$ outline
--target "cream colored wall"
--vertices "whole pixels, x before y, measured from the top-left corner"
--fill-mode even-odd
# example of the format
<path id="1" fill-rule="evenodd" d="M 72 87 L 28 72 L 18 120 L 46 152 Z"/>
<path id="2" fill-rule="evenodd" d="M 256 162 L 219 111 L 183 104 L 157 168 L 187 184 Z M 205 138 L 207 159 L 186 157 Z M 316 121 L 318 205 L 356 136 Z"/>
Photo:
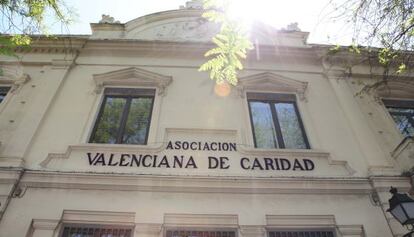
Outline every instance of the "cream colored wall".
<path id="1" fill-rule="evenodd" d="M 22 59 L 23 71 L 31 76 L 31 80 L 9 96 L 0 111 L 0 160 L 9 162 L 14 159 L 24 159 L 24 169 L 54 172 L 69 171 L 130 173 L 119 167 L 109 171 L 85 165 L 79 159 L 85 160 L 85 152 L 110 147 L 117 153 L 128 152 L 139 152 L 147 148 L 141 146 L 103 145 L 94 146 L 86 144 L 99 109 L 102 94 L 97 93 L 93 75 L 133 67 L 173 77 L 173 82 L 168 87 L 164 96 L 156 96 L 157 105 L 152 122 L 148 147 L 159 145 L 167 139 L 175 140 L 180 138 L 207 141 L 233 140 L 252 156 L 264 154 L 272 156 L 307 157 L 312 156 L 321 170 L 306 174 L 295 172 L 284 174 L 231 170 L 233 176 L 265 177 L 282 176 L 289 180 L 299 176 L 316 177 L 340 177 L 352 190 L 354 178 L 389 174 L 398 175 L 401 170 L 388 155 L 396 139 L 381 139 L 388 134 L 396 134 L 389 117 L 384 119 L 381 114 L 386 112 L 376 105 L 353 96 L 356 90 L 355 85 L 346 81 L 340 81 L 326 73 L 316 53 L 310 57 L 275 55 L 268 52 L 258 60 L 249 60 L 241 76 L 247 76 L 263 72 L 269 72 L 307 83 L 306 101 L 298 99 L 298 106 L 311 147 L 310 151 L 290 151 L 286 154 L 277 149 L 257 154 L 258 149 L 254 149 L 245 98 L 240 97 L 235 89 L 226 99 L 216 96 L 213 91 L 214 82 L 208 79 L 208 74 L 196 71 L 204 59 L 198 51 L 147 51 L 137 52 L 125 50 L 100 50 L 84 47 L 72 68 L 56 65 L 52 59 L 64 59 L 67 55 L 29 54 Z M 227 214 L 238 214 L 240 225 L 265 225 L 265 215 L 334 215 L 338 225 L 362 225 L 368 236 L 391 236 L 390 229 L 387 224 L 391 219 L 384 214 L 386 199 L 385 187 L 394 184 L 392 178 L 381 190 L 384 197 L 379 207 L 372 203 L 371 192 L 376 193 L 378 189 L 370 186 L 372 181 L 367 179 L 363 193 L 353 192 L 345 194 L 326 193 L 322 195 L 301 193 L 241 194 L 236 192 L 223 194 L 207 193 L 128 191 L 100 190 L 96 187 L 86 190 L 77 190 L 77 183 L 56 190 L 53 185 L 46 185 L 42 189 L 31 183 L 21 198 L 12 198 L 0 223 L 0 236 L 25 236 L 33 219 L 47 219 L 60 220 L 63 210 L 120 211 L 136 213 L 135 223 L 163 223 L 164 213 Z M 218 175 L 227 176 L 226 172 L 217 173 L 178 171 L 171 175 L 214 175 L 206 179 L 213 182 Z M 366 113 L 366 109 L 374 109 L 378 119 L 372 123 Z M 0 196 L 5 199 L 11 195 L 9 186 L 6 192 L 1 189 Z M 328 190 L 335 186 L 329 179 L 322 186 Z M 386 134 L 378 135 L 377 127 L 383 127 Z M 216 153 L 196 152 L 204 156 Z M 163 174 L 164 170 L 158 170 L 152 174 Z M 49 158 L 46 167 L 40 164 Z M 409 186 L 409 180 L 400 181 Z M 134 169 L 131 173 L 142 174 Z M 41 65 L 34 65 L 37 59 Z M 183 134 L 180 129 L 187 129 Z"/>
<path id="2" fill-rule="evenodd" d="M 224 129 L 237 130 L 240 141 L 252 148 L 252 139 L 249 127 L 249 119 L 246 113 L 245 102 L 234 90 L 231 95 L 226 98 L 220 98 L 213 93 L 213 82 L 207 78 L 207 74 L 197 72 L 197 67 L 202 61 L 202 57 L 195 60 L 178 60 L 174 57 L 168 55 L 163 58 L 117 57 L 86 55 L 81 54 L 77 61 L 79 65 L 72 69 L 53 99 L 29 148 L 25 161 L 28 167 L 39 168 L 39 164 L 50 153 L 64 153 L 69 145 L 86 143 L 97 112 L 102 95 L 94 92 L 95 86 L 92 75 L 121 69 L 132 65 L 150 71 L 173 77 L 173 82 L 168 88 L 165 96 L 157 98 L 160 102 L 159 122 L 151 125 L 151 132 L 156 131 L 152 142 L 157 143 L 162 142 L 166 128 L 185 128 Z M 320 72 L 322 68 L 311 64 L 307 66 L 313 70 L 303 71 L 301 65 L 279 64 L 274 66 L 268 62 L 263 62 L 259 70 L 255 69 L 253 65 L 249 65 L 243 75 L 249 75 L 269 71 L 301 81 L 309 82 L 309 87 L 307 91 L 307 102 L 298 101 L 299 107 L 307 135 L 313 149 L 329 152 L 334 160 L 348 161 L 353 169 L 357 170 L 359 176 L 367 174 L 367 162 L 363 152 L 364 147 L 357 143 L 351 126 L 332 86 L 330 80 L 325 78 Z M 57 89 L 47 84 L 42 84 L 42 90 L 52 91 Z M 117 66 L 101 66 L 112 62 L 116 62 Z M 54 69 L 50 69 L 43 74 L 52 73 Z M 21 136 L 25 136 L 22 131 Z"/>
<path id="3" fill-rule="evenodd" d="M 153 192 L 121 191 L 112 191 L 64 189 L 43 189 L 28 189 L 23 197 L 15 199 L 11 204 L 7 214 L 0 224 L 0 236 L 25 236 L 33 217 L 39 219 L 60 220 L 63 210 L 113 211 L 122 212 L 136 212 L 135 223 L 149 223 L 164 224 L 164 214 L 168 213 L 197 214 L 233 214 L 238 216 L 238 225 L 253 225 L 266 226 L 266 215 L 335 215 L 336 225 L 363 225 L 367 236 L 378 237 L 391 236 L 385 220 L 381 211 L 378 207 L 374 207 L 366 195 L 323 195 L 283 194 L 275 195 L 195 193 Z M 20 209 L 25 206 L 25 213 Z M 14 228 L 6 228 L 11 225 Z"/>

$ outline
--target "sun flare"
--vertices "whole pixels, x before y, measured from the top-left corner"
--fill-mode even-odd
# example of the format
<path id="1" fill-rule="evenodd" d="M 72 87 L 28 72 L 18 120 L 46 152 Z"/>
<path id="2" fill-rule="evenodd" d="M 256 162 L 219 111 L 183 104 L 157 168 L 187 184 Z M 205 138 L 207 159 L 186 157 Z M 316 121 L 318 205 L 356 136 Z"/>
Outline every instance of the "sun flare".
<path id="1" fill-rule="evenodd" d="M 272 26 L 278 27 L 278 28 L 286 26 L 287 24 L 300 20 L 298 19 L 292 19 L 290 13 L 295 7 L 285 1 L 273 0 L 259 0 L 251 1 L 229 0 L 230 4 L 228 14 L 232 19 L 236 19 L 246 27 L 248 28 L 255 22 L 262 22 Z"/>

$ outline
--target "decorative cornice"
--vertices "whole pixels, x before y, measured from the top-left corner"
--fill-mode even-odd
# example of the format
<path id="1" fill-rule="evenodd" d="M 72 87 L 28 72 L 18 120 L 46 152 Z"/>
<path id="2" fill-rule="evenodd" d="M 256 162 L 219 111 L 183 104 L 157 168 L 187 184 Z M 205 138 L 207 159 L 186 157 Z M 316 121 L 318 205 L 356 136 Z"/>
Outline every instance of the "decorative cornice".
<path id="1" fill-rule="evenodd" d="M 384 177 L 377 176 L 373 177 L 370 177 L 370 182 L 371 180 L 372 185 L 376 192 L 384 192 L 389 193 L 390 187 L 392 186 L 397 188 L 401 192 L 408 192 L 413 188 L 411 184 L 410 183 L 410 177 Z"/>
<path id="2" fill-rule="evenodd" d="M 102 190 L 120 190 L 137 191 L 160 192 L 212 193 L 233 193 L 256 194 L 339 194 L 343 195 L 347 194 L 356 195 L 364 194 L 368 195 L 372 192 L 372 188 L 368 179 L 360 178 L 314 178 L 306 177 L 278 178 L 238 177 L 180 176 L 167 176 L 145 175 L 94 173 L 52 172 L 40 171 L 26 171 L 21 182 L 21 187 L 50 188 L 73 189 Z M 410 183 L 405 179 L 401 178 L 399 179 L 392 179 L 393 182 Z"/>
<path id="3" fill-rule="evenodd" d="M 283 76 L 269 72 L 260 73 L 240 78 L 237 87 L 239 94 L 243 98 L 247 90 L 261 91 L 270 92 L 293 93 L 297 94 L 301 100 L 306 100 L 305 93 L 309 83 L 296 80 Z"/>
<path id="4" fill-rule="evenodd" d="M 32 44 L 28 47 L 19 47 L 15 49 L 15 53 L 31 53 L 54 54 L 74 54 L 78 52 L 84 45 L 88 41 L 89 35 L 59 35 L 54 37 L 40 36 L 34 36 Z"/>
<path id="5" fill-rule="evenodd" d="M 158 88 L 158 94 L 163 96 L 168 85 L 172 82 L 172 76 L 167 76 L 149 71 L 145 70 L 135 67 L 131 67 L 115 71 L 99 74 L 94 74 L 93 76 L 96 86 L 95 90 L 98 94 L 102 92 L 103 87 L 108 86 L 126 86 L 149 87 L 153 87 Z"/>

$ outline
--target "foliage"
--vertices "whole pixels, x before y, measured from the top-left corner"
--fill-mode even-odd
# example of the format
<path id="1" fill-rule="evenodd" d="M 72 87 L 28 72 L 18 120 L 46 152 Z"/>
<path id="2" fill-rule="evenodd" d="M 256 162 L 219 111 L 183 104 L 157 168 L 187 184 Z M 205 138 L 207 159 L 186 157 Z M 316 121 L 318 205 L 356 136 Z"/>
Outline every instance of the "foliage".
<path id="1" fill-rule="evenodd" d="M 1 17 L 0 26 L 1 33 L 0 40 L 0 55 L 13 55 L 13 49 L 17 47 L 27 46 L 31 45 L 33 34 L 43 34 L 48 35 L 45 19 L 50 23 L 50 17 L 55 17 L 57 21 L 65 25 L 70 23 L 72 12 L 64 5 L 63 0 L 0 0 Z"/>
<path id="2" fill-rule="evenodd" d="M 204 0 L 204 7 L 205 11 L 202 16 L 210 21 L 221 24 L 221 28 L 219 33 L 213 37 L 212 41 L 217 47 L 210 50 L 205 53 L 205 57 L 212 57 L 207 62 L 200 66 L 199 71 L 210 71 L 210 78 L 218 84 L 225 82 L 233 85 L 237 85 L 237 71 L 244 69 L 241 60 L 246 58 L 248 50 L 253 49 L 253 45 L 248 38 L 246 33 L 241 25 L 235 20 L 230 19 L 226 14 L 229 4 L 228 0 Z"/>
<path id="3" fill-rule="evenodd" d="M 335 9 L 329 14 L 332 20 L 339 22 L 345 22 L 345 25 L 352 29 L 353 41 L 352 45 L 348 47 L 343 47 L 335 46 L 329 53 L 330 55 L 343 51 L 347 51 L 358 55 L 361 60 L 354 63 L 351 67 L 356 64 L 367 63 L 371 65 L 380 65 L 383 69 L 383 76 L 379 84 L 386 82 L 391 74 L 398 75 L 409 72 L 413 63 L 411 59 L 414 48 L 414 0 L 331 0 L 330 2 Z"/>

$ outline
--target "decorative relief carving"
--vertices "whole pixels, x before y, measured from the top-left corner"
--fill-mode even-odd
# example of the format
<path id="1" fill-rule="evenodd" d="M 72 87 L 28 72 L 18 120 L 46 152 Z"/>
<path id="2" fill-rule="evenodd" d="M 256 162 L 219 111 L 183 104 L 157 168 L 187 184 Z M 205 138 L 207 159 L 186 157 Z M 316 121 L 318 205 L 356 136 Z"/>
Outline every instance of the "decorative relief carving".
<path id="1" fill-rule="evenodd" d="M 197 18 L 193 20 L 187 21 L 169 22 L 152 27 L 139 32 L 134 35 L 134 38 L 153 39 L 159 40 L 178 41 L 210 41 L 215 34 L 219 29 L 214 24 L 208 23 L 202 18 Z"/>
<path id="2" fill-rule="evenodd" d="M 296 22 L 288 24 L 286 28 L 284 28 L 284 30 L 289 31 L 300 31 L 302 30 L 298 27 L 298 23 Z"/>
<path id="3" fill-rule="evenodd" d="M 180 6 L 180 9 L 193 9 L 202 10 L 203 8 L 203 2 L 200 0 L 193 0 L 191 1 L 187 1 L 185 5 L 186 6 Z"/>
<path id="4" fill-rule="evenodd" d="M 99 22 L 99 23 L 104 24 L 120 24 L 120 21 L 115 21 L 114 17 L 112 17 L 109 15 L 102 14 L 102 17 L 100 21 Z"/>

